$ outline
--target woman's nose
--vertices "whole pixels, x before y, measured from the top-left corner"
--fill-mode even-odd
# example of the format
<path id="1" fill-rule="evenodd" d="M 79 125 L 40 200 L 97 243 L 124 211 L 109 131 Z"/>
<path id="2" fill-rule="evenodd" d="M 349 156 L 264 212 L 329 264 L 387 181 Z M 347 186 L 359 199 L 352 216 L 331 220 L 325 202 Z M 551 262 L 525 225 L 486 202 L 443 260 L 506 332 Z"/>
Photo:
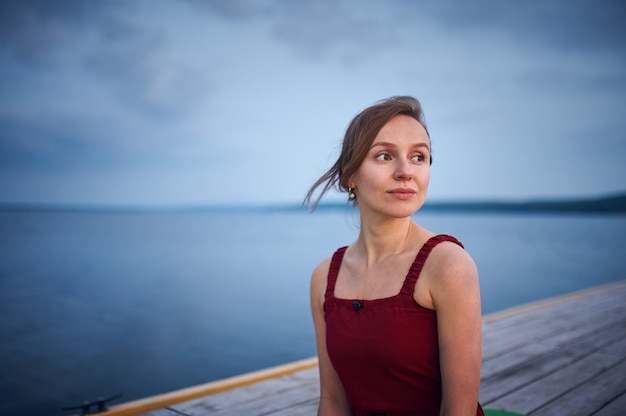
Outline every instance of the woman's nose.
<path id="1" fill-rule="evenodd" d="M 412 172 L 411 167 L 409 161 L 401 159 L 397 159 L 396 171 L 394 177 L 399 180 L 410 180 L 412 177 Z"/>

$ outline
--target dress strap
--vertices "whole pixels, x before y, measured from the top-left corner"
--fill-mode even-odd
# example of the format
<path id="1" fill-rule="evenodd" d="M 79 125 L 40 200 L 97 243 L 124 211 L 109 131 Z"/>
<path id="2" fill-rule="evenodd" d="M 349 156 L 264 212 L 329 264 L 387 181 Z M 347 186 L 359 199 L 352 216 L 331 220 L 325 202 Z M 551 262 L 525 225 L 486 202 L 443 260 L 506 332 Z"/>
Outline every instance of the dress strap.
<path id="1" fill-rule="evenodd" d="M 442 242 L 447 241 L 453 242 L 463 248 L 464 248 L 463 244 L 455 238 L 448 235 L 441 234 L 432 237 L 422 246 L 409 270 L 409 271 L 405 279 L 401 293 L 407 294 L 413 296 L 416 282 L 429 255 L 433 248 Z"/>
<path id="2" fill-rule="evenodd" d="M 347 246 L 337 249 L 333 255 L 329 269 L 327 279 L 327 283 L 325 295 L 325 299 L 333 295 L 336 281 L 338 276 L 339 269 L 340 269 L 343 257 L 347 248 Z"/>

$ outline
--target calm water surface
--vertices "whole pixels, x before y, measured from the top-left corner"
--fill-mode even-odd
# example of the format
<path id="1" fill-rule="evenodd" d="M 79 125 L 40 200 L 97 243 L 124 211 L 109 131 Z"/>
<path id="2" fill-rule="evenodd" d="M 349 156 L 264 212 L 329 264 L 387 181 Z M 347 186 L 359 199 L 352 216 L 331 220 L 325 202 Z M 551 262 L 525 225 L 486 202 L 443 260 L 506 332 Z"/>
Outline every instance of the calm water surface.
<path id="1" fill-rule="evenodd" d="M 308 289 L 310 274 L 315 265 L 338 247 L 352 242 L 357 236 L 357 215 L 345 212 L 291 213 L 114 213 L 0 212 L 0 398 L 0 415 L 64 415 L 60 408 L 105 396 L 124 394 L 119 403 L 316 355 L 309 311 Z M 414 218 L 432 231 L 456 235 L 474 258 L 480 271 L 484 314 L 536 300 L 626 278 L 623 248 L 626 244 L 626 217 L 614 216 L 445 214 L 423 213 Z"/>

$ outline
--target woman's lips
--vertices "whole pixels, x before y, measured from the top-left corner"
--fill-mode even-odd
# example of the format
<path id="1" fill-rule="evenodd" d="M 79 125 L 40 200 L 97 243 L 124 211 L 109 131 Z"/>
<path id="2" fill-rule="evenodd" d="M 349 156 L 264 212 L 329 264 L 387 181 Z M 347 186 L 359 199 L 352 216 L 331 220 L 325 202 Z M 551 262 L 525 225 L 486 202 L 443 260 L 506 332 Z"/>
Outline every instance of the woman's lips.
<path id="1" fill-rule="evenodd" d="M 398 189 L 393 189 L 387 192 L 390 194 L 395 198 L 404 200 L 412 198 L 416 193 L 417 192 L 413 190 L 408 188 L 396 188 Z"/>

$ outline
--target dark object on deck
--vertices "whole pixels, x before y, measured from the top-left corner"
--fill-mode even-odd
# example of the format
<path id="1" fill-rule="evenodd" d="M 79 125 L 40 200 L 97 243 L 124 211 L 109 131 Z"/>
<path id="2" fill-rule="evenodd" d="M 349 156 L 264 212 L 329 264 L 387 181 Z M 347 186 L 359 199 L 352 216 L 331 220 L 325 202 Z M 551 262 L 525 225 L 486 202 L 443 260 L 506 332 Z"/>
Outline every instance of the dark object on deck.
<path id="1" fill-rule="evenodd" d="M 85 415 L 93 414 L 102 413 L 107 411 L 106 403 L 117 399 L 123 396 L 120 394 L 106 398 L 99 398 L 96 400 L 89 402 L 85 402 L 81 405 L 62 408 L 61 410 L 65 411 L 70 410 L 81 410 L 80 416 Z M 91 412 L 91 408 L 95 406 L 97 410 L 93 413 Z"/>

